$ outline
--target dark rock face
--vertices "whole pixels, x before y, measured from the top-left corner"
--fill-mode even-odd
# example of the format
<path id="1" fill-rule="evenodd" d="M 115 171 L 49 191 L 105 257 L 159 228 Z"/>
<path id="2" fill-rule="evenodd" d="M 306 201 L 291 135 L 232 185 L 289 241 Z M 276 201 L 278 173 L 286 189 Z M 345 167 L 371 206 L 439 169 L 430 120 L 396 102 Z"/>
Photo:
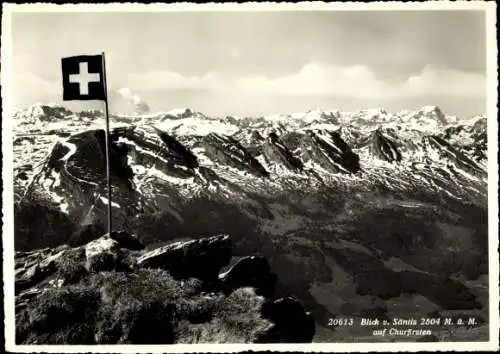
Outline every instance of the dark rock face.
<path id="1" fill-rule="evenodd" d="M 107 200 L 105 142 L 103 130 L 92 130 L 73 135 L 63 142 L 57 142 L 40 171 L 34 178 L 25 194 L 16 205 L 16 250 L 23 250 L 50 246 L 54 247 L 64 243 L 79 246 L 102 235 L 106 224 Z M 196 157 L 185 147 L 172 137 L 162 131 L 149 127 L 138 129 L 128 127 L 114 129 L 111 133 L 110 165 L 113 201 L 113 220 L 115 226 L 132 229 L 138 214 L 155 212 L 156 202 L 137 192 L 133 182 L 134 174 L 129 161 L 148 167 L 153 167 L 165 174 L 180 178 L 188 178 L 194 176 L 194 170 L 198 165 Z M 42 231 L 43 237 L 34 233 L 34 229 Z M 150 192 L 155 195 L 155 191 Z"/>
<path id="2" fill-rule="evenodd" d="M 353 149 L 361 148 L 369 144 L 370 140 L 370 136 L 366 136 L 360 129 L 353 126 L 341 126 L 336 132 L 340 135 L 345 142 Z"/>
<path id="3" fill-rule="evenodd" d="M 291 131 L 293 132 L 288 132 L 281 136 L 281 139 L 285 146 L 287 146 L 289 150 L 294 151 L 300 148 L 302 143 L 303 143 L 304 137 L 305 139 L 304 134 L 300 133 L 301 132 Z"/>
<path id="4" fill-rule="evenodd" d="M 274 287 L 276 282 L 276 275 L 271 272 L 269 264 L 266 258 L 261 256 L 249 256 L 240 260 L 226 272 L 220 275 L 219 278 L 221 280 L 223 289 L 227 294 L 237 289 L 243 287 L 252 287 L 256 289 L 257 293 L 267 297 L 271 296 L 274 291 Z"/>
<path id="5" fill-rule="evenodd" d="M 354 153 L 337 132 L 323 131 L 308 131 L 301 143 L 302 160 L 313 160 L 325 168 L 335 173 L 341 172 L 346 173 L 355 173 L 360 170 L 359 157 L 358 155 Z"/>
<path id="6" fill-rule="evenodd" d="M 265 141 L 264 137 L 256 130 L 253 130 L 251 134 L 249 143 L 251 144 L 249 145 L 256 145 Z"/>
<path id="7" fill-rule="evenodd" d="M 122 136 L 129 140 L 127 144 L 131 150 L 131 154 L 136 163 L 147 166 L 153 166 L 165 173 L 180 178 L 190 178 L 193 174 L 193 169 L 199 166 L 196 156 L 191 151 L 175 138 L 155 127 L 144 126 L 140 127 L 133 126 L 114 130 L 114 133 L 117 137 Z"/>
<path id="8" fill-rule="evenodd" d="M 167 146 L 171 151 L 169 155 L 170 158 L 178 160 L 179 162 L 181 161 L 189 168 L 195 168 L 199 166 L 196 156 L 188 149 L 178 141 L 176 139 L 162 131 L 157 128 L 155 128 L 158 134 L 161 139 Z"/>
<path id="9" fill-rule="evenodd" d="M 452 145 L 442 138 L 436 135 L 427 136 L 422 139 L 423 141 L 424 147 L 427 151 L 432 150 L 436 151 L 442 158 L 447 159 L 460 168 L 465 170 L 475 175 L 483 177 L 486 176 L 486 172 L 475 162 L 469 158 L 463 153 L 453 147 Z"/>
<path id="10" fill-rule="evenodd" d="M 390 162 L 397 162 L 401 161 L 402 156 L 394 142 L 387 137 L 385 137 L 379 129 L 372 133 L 369 148 L 371 153 L 375 156 L 382 160 Z"/>
<path id="11" fill-rule="evenodd" d="M 276 133 L 272 132 L 265 143 L 262 148 L 263 153 L 267 160 L 272 161 L 278 164 L 282 165 L 291 170 L 296 170 L 300 171 L 303 167 L 303 163 L 296 157 L 292 153 L 284 144 L 279 138 Z"/>
<path id="12" fill-rule="evenodd" d="M 97 110 L 86 110 L 78 112 L 78 116 L 82 118 L 87 118 L 94 119 L 97 117 L 103 117 L 104 115 L 105 114 L 101 111 Z"/>
<path id="13" fill-rule="evenodd" d="M 15 237 L 14 241 L 16 250 L 23 251 L 47 247 L 56 247 L 67 242 L 68 235 L 72 235 L 75 231 L 75 225 L 71 219 L 65 214 L 50 205 L 27 203 L 21 201 L 15 205 L 14 210 L 15 223 L 14 228 Z"/>
<path id="14" fill-rule="evenodd" d="M 246 150 L 251 156 L 256 157 L 262 153 L 263 145 L 264 144 L 266 140 L 258 130 L 254 130 L 250 133 L 250 137 L 238 137 L 238 135 L 234 136 L 236 138 L 242 143 L 245 142 L 244 146 Z"/>
<path id="15" fill-rule="evenodd" d="M 18 313 L 25 310 L 28 306 L 31 300 L 32 300 L 38 296 L 38 295 L 43 291 L 35 288 L 33 289 L 27 290 L 17 294 L 16 293 L 15 306 L 16 313 Z"/>
<path id="16" fill-rule="evenodd" d="M 59 247 L 55 249 L 45 249 L 38 252 L 31 252 L 19 253 L 18 261 L 16 265 L 15 282 L 15 293 L 17 294 L 39 283 L 56 272 L 57 268 L 56 263 L 57 258 L 61 256 L 62 252 L 64 252 L 65 247 Z"/>
<path id="17" fill-rule="evenodd" d="M 460 150 L 468 153 L 475 161 L 480 162 L 486 159 L 487 155 L 487 121 L 486 116 L 477 120 L 472 126 L 462 125 L 457 125 L 446 128 L 439 136 L 449 142 L 453 141 L 452 145 Z M 464 136 L 469 138 L 463 139 Z"/>
<path id="18" fill-rule="evenodd" d="M 177 242 L 149 252 L 138 258 L 138 265 L 142 267 L 151 268 L 159 268 L 167 270 L 176 278 L 183 279 L 193 277 L 205 280 L 216 279 L 219 271 L 222 267 L 228 264 L 231 258 L 231 241 L 228 235 L 219 235 L 208 238 L 183 242 Z"/>
<path id="19" fill-rule="evenodd" d="M 118 247 L 133 250 L 141 250 L 145 248 L 145 247 L 138 239 L 136 235 L 123 231 L 112 231 L 110 235 L 109 234 L 110 238 L 118 242 Z"/>
<path id="20" fill-rule="evenodd" d="M 139 241 L 136 236 L 122 231 L 114 231 L 110 235 L 106 234 L 88 243 L 84 247 L 87 258 L 88 259 L 97 254 L 109 251 L 114 251 L 120 249 L 126 249 L 134 251 L 144 249 L 144 245 Z"/>
<path id="21" fill-rule="evenodd" d="M 165 118 L 172 119 L 172 118 L 176 119 L 183 118 L 188 118 L 194 115 L 195 113 L 194 111 L 188 108 L 184 109 L 183 110 L 183 111 L 173 115 L 172 114 L 168 114 Z"/>
<path id="22" fill-rule="evenodd" d="M 88 183 L 99 183 L 106 176 L 105 163 L 105 135 L 104 130 L 95 130 L 73 135 L 68 139 L 67 144 L 61 144 L 61 156 L 57 154 L 52 155 L 53 159 L 49 163 L 49 167 L 57 170 L 59 166 L 67 171 L 73 178 L 82 179 Z M 113 179 L 125 183 L 132 178 L 133 174 L 126 162 L 126 156 L 128 151 L 126 145 L 114 143 L 110 144 L 110 168 Z M 70 151 L 73 145 L 76 151 Z M 87 169 L 82 168 L 86 165 Z"/>
<path id="23" fill-rule="evenodd" d="M 215 133 L 211 133 L 203 138 L 203 145 L 208 156 L 214 160 L 242 170 L 246 171 L 259 177 L 268 177 L 269 173 L 238 141 L 228 136 L 223 136 Z"/>
<path id="24" fill-rule="evenodd" d="M 72 112 L 67 109 L 63 107 L 57 107 L 42 105 L 40 107 L 43 113 L 39 117 L 40 121 L 48 122 L 60 120 L 65 119 L 67 119 L 67 116 L 71 114 Z"/>
<path id="25" fill-rule="evenodd" d="M 306 312 L 300 303 L 292 297 L 286 297 L 265 304 L 262 309 L 262 313 L 264 317 L 269 319 L 276 325 L 258 340 L 260 342 L 274 343 L 278 342 L 299 343 L 306 343 L 311 342 L 315 332 L 315 327 L 314 320 L 310 313 Z"/>
<path id="26" fill-rule="evenodd" d="M 49 156 L 41 171 L 34 179 L 27 189 L 26 195 L 21 202 L 22 210 L 25 205 L 51 209 L 44 213 L 59 212 L 57 207 L 52 207 L 46 202 L 51 200 L 50 195 L 58 195 L 62 199 L 61 203 L 66 204 L 66 210 L 71 216 L 68 221 L 73 223 L 73 231 L 76 231 L 77 225 L 90 223 L 85 221 L 91 212 L 98 215 L 99 208 L 105 209 L 106 182 L 105 141 L 103 130 L 93 130 L 74 135 L 64 142 L 58 142 Z M 110 144 L 110 168 L 113 191 L 113 197 L 117 200 L 127 200 L 128 204 L 133 207 L 136 200 L 132 186 L 132 169 L 126 164 L 127 149 L 124 145 Z M 124 209 L 115 208 L 115 218 L 125 220 L 129 217 Z M 61 217 L 66 217 L 63 211 Z"/>

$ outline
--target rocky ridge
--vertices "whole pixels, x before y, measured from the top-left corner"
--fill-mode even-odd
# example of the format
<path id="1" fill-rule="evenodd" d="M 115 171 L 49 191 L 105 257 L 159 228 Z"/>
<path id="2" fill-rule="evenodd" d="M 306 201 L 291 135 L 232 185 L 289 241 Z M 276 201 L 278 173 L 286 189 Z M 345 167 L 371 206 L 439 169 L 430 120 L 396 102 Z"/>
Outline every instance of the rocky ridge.
<path id="1" fill-rule="evenodd" d="M 180 241 L 147 251 L 134 235 L 123 232 L 112 232 L 79 247 L 72 248 L 66 245 L 29 252 L 16 252 L 16 342 L 24 344 L 148 344 L 250 342 L 310 342 L 315 332 L 315 325 L 311 315 L 292 297 L 272 298 L 276 279 L 264 257 L 249 256 L 239 260 L 219 276 L 220 269 L 231 263 L 231 241 L 228 234 L 188 241 Z"/>

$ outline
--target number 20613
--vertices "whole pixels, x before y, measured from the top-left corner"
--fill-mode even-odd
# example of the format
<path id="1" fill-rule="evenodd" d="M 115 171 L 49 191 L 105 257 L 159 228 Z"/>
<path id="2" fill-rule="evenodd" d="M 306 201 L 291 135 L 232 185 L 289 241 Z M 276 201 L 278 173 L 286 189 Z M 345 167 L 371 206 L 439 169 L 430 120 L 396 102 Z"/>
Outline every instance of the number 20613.
<path id="1" fill-rule="evenodd" d="M 351 326 L 355 323 L 354 322 L 353 318 L 329 318 L 328 321 L 328 326 Z"/>

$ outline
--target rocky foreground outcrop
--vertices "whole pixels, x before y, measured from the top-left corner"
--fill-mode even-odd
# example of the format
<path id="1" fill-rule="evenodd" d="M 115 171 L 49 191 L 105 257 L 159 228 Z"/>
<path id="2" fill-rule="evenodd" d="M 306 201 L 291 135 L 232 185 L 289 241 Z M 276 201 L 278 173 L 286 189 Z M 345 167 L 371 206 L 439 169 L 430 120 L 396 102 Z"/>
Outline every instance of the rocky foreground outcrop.
<path id="1" fill-rule="evenodd" d="M 264 257 L 252 256 L 241 259 L 221 274 L 221 268 L 231 263 L 231 240 L 227 234 L 189 241 L 180 241 L 148 251 L 135 236 L 124 232 L 116 232 L 103 236 L 84 245 L 72 248 L 66 245 L 27 252 L 17 252 L 15 256 L 16 266 L 16 342 L 22 344 L 145 344 L 251 342 L 311 342 L 315 332 L 314 320 L 295 298 L 288 297 L 277 299 L 272 297 L 276 278 Z"/>

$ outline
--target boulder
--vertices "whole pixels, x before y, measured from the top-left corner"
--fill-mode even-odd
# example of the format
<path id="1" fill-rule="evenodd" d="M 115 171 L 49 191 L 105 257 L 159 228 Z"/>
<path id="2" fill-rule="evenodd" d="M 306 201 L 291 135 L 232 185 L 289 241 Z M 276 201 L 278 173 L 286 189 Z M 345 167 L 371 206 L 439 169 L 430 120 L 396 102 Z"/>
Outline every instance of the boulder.
<path id="1" fill-rule="evenodd" d="M 120 248 L 112 252 L 106 251 L 96 254 L 89 258 L 85 264 L 85 268 L 88 272 L 93 273 L 97 273 L 105 271 L 128 272 L 132 270 L 133 262 L 134 261 L 130 261 L 126 254 L 122 253 Z"/>
<path id="2" fill-rule="evenodd" d="M 15 289 L 16 294 L 35 285 L 54 273 L 55 273 L 56 269 L 55 265 L 52 263 L 48 263 L 45 267 L 37 264 L 19 273 L 16 272 Z"/>
<path id="3" fill-rule="evenodd" d="M 110 237 L 114 240 L 118 242 L 118 246 L 121 248 L 125 248 L 131 250 L 141 250 L 145 248 L 145 246 L 141 243 L 136 235 L 128 233 L 124 231 L 112 231 L 110 235 Z"/>
<path id="4" fill-rule="evenodd" d="M 160 268 L 169 271 L 172 276 L 178 279 L 184 279 L 192 277 L 205 280 L 213 280 L 217 279 L 218 273 L 221 268 L 229 263 L 232 255 L 232 244 L 229 235 L 219 235 L 185 242 L 181 241 L 164 246 L 146 253 L 137 259 L 137 265 L 148 268 Z"/>
<path id="5" fill-rule="evenodd" d="M 39 283 L 56 272 L 58 268 L 56 262 L 65 252 L 65 248 L 58 248 L 63 249 L 54 254 L 45 254 L 46 258 L 36 260 L 32 258 L 37 254 L 28 255 L 23 266 L 18 262 L 15 272 L 15 293 L 17 294 Z"/>
<path id="6" fill-rule="evenodd" d="M 310 343 L 315 333 L 315 324 L 312 315 L 308 312 L 306 312 L 300 303 L 292 297 L 286 297 L 265 303 L 261 310 L 263 317 L 268 319 L 275 324 L 266 333 L 258 338 L 257 342 L 264 343 Z"/>
<path id="7" fill-rule="evenodd" d="M 85 253 L 87 260 L 102 253 L 111 251 L 118 248 L 118 242 L 107 235 L 105 235 L 97 239 L 90 242 L 85 246 Z"/>
<path id="8" fill-rule="evenodd" d="M 132 250 L 140 250 L 144 249 L 144 246 L 138 239 L 135 235 L 122 231 L 114 231 L 110 234 L 106 234 L 99 238 L 90 242 L 85 245 L 85 250 L 86 258 L 88 259 L 100 253 L 107 252 L 122 248 Z"/>
<path id="9" fill-rule="evenodd" d="M 276 280 L 265 257 L 258 256 L 246 257 L 238 260 L 229 270 L 218 277 L 221 268 L 230 262 L 232 244 L 228 234 L 194 240 L 176 242 L 152 251 L 128 251 L 144 247 L 134 236 L 121 231 L 105 235 L 83 246 L 73 248 L 62 246 L 58 248 L 16 253 L 16 339 L 19 344 L 146 344 L 250 342 L 310 342 L 315 330 L 313 319 L 296 300 L 289 298 L 272 301 L 267 298 L 273 293 Z M 132 258 L 133 266 L 128 263 Z"/>
<path id="10" fill-rule="evenodd" d="M 16 294 L 15 299 L 15 308 L 16 314 L 28 307 L 29 303 L 39 295 L 43 290 L 38 289 L 36 288 L 32 288 Z"/>
<path id="11" fill-rule="evenodd" d="M 230 293 L 235 290 L 242 287 L 251 287 L 255 288 L 258 294 L 267 297 L 272 296 L 276 282 L 276 275 L 271 272 L 269 264 L 266 258 L 261 256 L 250 256 L 241 259 L 226 272 L 219 275 L 219 278 L 222 283 L 222 288 L 225 293 Z"/>

